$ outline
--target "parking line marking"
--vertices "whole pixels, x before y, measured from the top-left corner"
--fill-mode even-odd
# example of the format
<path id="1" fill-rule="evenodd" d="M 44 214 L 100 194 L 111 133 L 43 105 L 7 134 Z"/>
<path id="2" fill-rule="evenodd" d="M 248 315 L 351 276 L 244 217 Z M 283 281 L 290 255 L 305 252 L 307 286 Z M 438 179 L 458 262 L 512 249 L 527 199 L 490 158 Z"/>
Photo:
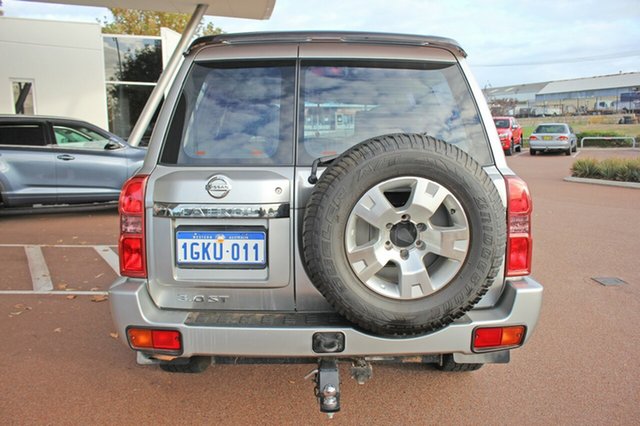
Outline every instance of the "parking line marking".
<path id="1" fill-rule="evenodd" d="M 107 291 L 43 291 L 17 290 L 0 290 L 0 295 L 71 295 L 82 296 L 89 295 L 93 296 L 97 295 L 105 296 L 109 295 Z"/>
<path id="2" fill-rule="evenodd" d="M 94 248 L 97 253 L 105 260 L 118 276 L 120 272 L 119 267 L 119 258 L 117 254 L 108 246 L 95 246 Z"/>
<path id="3" fill-rule="evenodd" d="M 27 258 L 34 291 L 39 292 L 44 292 L 53 290 L 53 286 L 50 274 L 43 255 L 41 247 L 37 246 L 25 246 L 24 248 Z"/>
<path id="4" fill-rule="evenodd" d="M 579 154 L 580 156 L 581 151 L 577 151 L 574 155 L 571 156 L 574 158 L 576 158 Z"/>

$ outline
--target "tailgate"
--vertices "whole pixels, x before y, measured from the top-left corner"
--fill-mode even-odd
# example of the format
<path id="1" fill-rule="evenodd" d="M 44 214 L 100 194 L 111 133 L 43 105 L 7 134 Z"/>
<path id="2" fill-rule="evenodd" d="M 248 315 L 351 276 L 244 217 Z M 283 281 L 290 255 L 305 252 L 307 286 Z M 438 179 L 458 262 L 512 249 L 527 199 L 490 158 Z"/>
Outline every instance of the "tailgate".
<path id="1" fill-rule="evenodd" d="M 186 309 L 270 310 L 293 309 L 294 299 L 292 280 L 292 224 L 290 216 L 292 168 L 253 169 L 233 168 L 183 168 L 159 166 L 154 172 L 147 186 L 146 214 L 149 286 L 151 296 L 160 307 Z"/>

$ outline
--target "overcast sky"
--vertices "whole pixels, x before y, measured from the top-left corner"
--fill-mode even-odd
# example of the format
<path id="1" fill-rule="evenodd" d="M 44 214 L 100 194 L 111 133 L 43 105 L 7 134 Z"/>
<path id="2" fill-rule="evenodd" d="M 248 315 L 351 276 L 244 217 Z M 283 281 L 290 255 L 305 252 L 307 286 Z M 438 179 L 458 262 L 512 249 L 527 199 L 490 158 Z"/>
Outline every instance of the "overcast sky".
<path id="1" fill-rule="evenodd" d="M 393 32 L 444 36 L 456 39 L 468 53 L 468 61 L 480 85 L 498 86 L 628 72 L 640 72 L 640 0 L 391 0 L 277 0 L 271 20 L 263 21 L 228 18 L 214 18 L 213 23 L 227 32 L 286 30 L 339 30 Z M 44 4 L 9 0 L 3 0 L 5 16 L 17 17 L 94 22 L 110 14 L 107 9 Z"/>

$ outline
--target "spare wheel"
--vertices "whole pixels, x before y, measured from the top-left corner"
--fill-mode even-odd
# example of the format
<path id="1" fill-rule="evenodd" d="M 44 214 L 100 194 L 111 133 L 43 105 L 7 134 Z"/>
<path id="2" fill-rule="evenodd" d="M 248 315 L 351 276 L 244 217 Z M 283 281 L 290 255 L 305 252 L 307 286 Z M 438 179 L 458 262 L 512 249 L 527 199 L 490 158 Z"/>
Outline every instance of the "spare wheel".
<path id="1" fill-rule="evenodd" d="M 316 287 L 338 312 L 364 329 L 383 335 L 406 335 L 423 333 L 444 327 L 473 307 L 494 281 L 504 259 L 506 235 L 505 208 L 494 184 L 483 168 L 466 153 L 446 142 L 422 134 L 393 134 L 370 139 L 355 146 L 336 159 L 320 178 L 306 206 L 303 227 L 303 250 L 308 274 Z"/>

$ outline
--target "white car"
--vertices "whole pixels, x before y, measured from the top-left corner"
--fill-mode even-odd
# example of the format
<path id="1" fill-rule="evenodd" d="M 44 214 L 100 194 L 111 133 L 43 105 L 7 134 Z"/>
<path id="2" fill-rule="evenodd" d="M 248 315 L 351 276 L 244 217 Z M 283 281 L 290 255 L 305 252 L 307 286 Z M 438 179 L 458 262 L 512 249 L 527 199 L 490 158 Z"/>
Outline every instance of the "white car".
<path id="1" fill-rule="evenodd" d="M 577 138 L 571 126 L 565 123 L 544 123 L 538 125 L 529 138 L 530 154 L 535 156 L 538 152 L 563 151 L 567 156 L 577 151 Z"/>

